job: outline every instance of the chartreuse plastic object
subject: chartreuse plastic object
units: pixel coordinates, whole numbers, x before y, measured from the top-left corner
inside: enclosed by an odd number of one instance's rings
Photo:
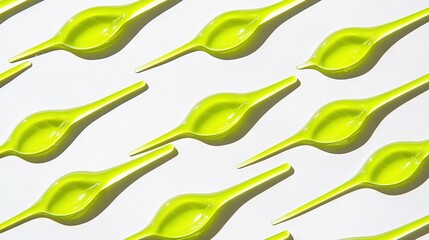
[[[314,69],[329,77],[340,79],[351,78],[361,75],[370,70],[390,47],[402,37],[422,25],[429,21],[429,8],[426,9],[401,19],[381,26],[365,28],[348,28],[340,30],[328,36],[318,48],[310,59],[306,62],[298,66],[298,69]]]
[[[2,87],[24,72],[33,66],[31,62],[24,62],[20,64],[16,66],[15,66],[8,70],[2,73],[0,73],[0,87]]]
[[[259,162],[289,149],[302,145],[309,145],[330,153],[345,153],[356,149],[361,146],[367,141],[383,118],[400,105],[425,91],[429,89],[429,74],[381,95],[365,99],[349,100],[340,100],[327,104],[317,111],[303,129],[291,137],[274,146],[239,164],[237,167],[241,168]]]
[[[181,138],[193,138],[211,145],[221,145],[231,143],[238,140],[245,135],[262,116],[265,112],[286,95],[298,87],[300,83],[296,77],[293,76],[265,88],[253,92],[245,93],[221,93],[210,96],[197,103],[182,123],[177,127],[171,131],[130,152],[131,156],[153,149]]]
[[[99,215],[119,194],[140,177],[178,154],[173,145],[168,145],[144,156],[118,166],[103,171],[93,172],[76,172],[65,175],[52,184],[41,198],[31,207],[14,217],[0,224],[0,233],[6,231],[31,220],[38,218],[48,218],[64,225],[78,225],[89,221]]]
[[[345,240],[400,240],[414,240],[419,238],[429,233],[429,215],[420,219],[398,228],[388,232],[383,233],[378,235],[365,237],[361,237],[342,239]]]
[[[43,0],[0,0],[0,23],[4,22],[6,20],[12,16],[25,9],[29,7],[42,1]]]
[[[36,163],[42,163],[53,159],[62,153],[80,133],[89,124],[109,111],[146,90],[148,86],[143,82],[139,82],[107,97],[93,103],[76,108],[64,110],[45,111],[36,113],[27,117],[17,126],[8,139],[0,148],[0,157],[11,155],[17,156],[29,162]]]
[[[122,49],[138,32],[144,25],[167,9],[182,0],[140,0],[130,4],[117,6],[107,6],[91,8],[77,14],[68,21],[53,38],[22,53],[10,59],[9,62],[15,62],[55,50],[66,50],[82,58],[89,59],[97,59],[110,56]]]
[[[294,239],[292,235],[287,231],[284,231],[275,235],[265,239],[266,240],[292,240]]]
[[[141,72],[169,62],[179,57],[195,51],[204,51],[216,58],[225,59],[236,59],[250,54],[259,48],[269,36],[280,24],[309,6],[321,0],[283,0],[273,5],[258,9],[242,10],[231,11],[220,15],[207,24],[193,40],[171,52],[141,67],[136,69],[136,72]]]
[[[171,199],[162,206],[150,224],[142,231],[128,238],[128,240],[159,239],[171,240],[176,239],[212,239],[238,208],[253,197],[273,185],[293,174],[293,168],[288,164],[284,164],[260,175],[233,187],[219,192],[206,194],[191,194],[181,195]]]
[[[333,190],[306,204],[275,220],[272,224],[277,224],[290,219],[294,218],[345,194],[363,188],[368,188],[373,189],[385,194],[394,195],[401,194],[413,190],[422,184],[429,176],[429,141],[423,141],[421,142],[401,142],[388,145],[375,152],[368,160],[357,174],[350,180]]]

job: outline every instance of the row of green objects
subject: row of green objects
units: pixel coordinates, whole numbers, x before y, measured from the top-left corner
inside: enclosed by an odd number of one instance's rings
[[[308,62],[300,66],[300,68],[314,68],[329,76],[336,78],[346,78],[354,76],[362,71],[368,70],[373,66],[367,65],[377,61],[376,56],[381,56],[382,52],[372,50],[373,46],[382,45],[380,42],[388,42],[393,44],[392,37],[397,38],[402,34],[415,28],[426,22],[428,18],[428,9],[425,10],[398,21],[375,28],[367,29],[351,29],[343,30],[333,34],[325,41]],[[332,48],[339,42],[343,43],[340,49]],[[222,33],[220,36],[215,37],[222,39]],[[229,38],[226,33],[223,37]],[[282,13],[275,9],[279,15]],[[27,64],[23,67],[28,68],[28,62]],[[366,50],[361,47],[368,47]],[[389,46],[385,43],[384,47]],[[368,42],[369,39],[374,42]],[[360,45],[366,46],[358,46],[360,41]],[[346,67],[344,63],[348,64]],[[290,5],[288,7],[293,8]],[[229,20],[227,16],[226,20]],[[348,42],[343,40],[349,40]],[[358,38],[363,36],[363,38]],[[215,56],[216,54],[211,54]]]
[[[40,200],[27,210],[0,225],[0,232],[6,231],[23,223],[36,218],[45,217],[66,225],[76,225],[89,221],[99,214],[126,188],[143,175],[177,155],[176,149],[171,145],[167,145],[144,156],[121,165],[101,172],[77,172],[66,175],[55,182],[47,191]],[[221,228],[227,219],[240,207],[246,202],[263,191],[291,175],[293,171],[289,164],[285,164],[238,185],[223,191],[209,194],[194,194],[182,195],[169,200],[162,206],[148,227],[127,239],[191,239],[200,238],[207,239],[213,237]],[[429,154],[429,141],[422,142],[405,142],[392,144],[382,148],[373,154],[356,176],[340,187],[276,220],[273,225],[297,216],[337,197],[360,188],[372,188],[387,194],[400,194],[411,190],[417,187],[427,179],[428,166],[427,161]],[[384,239],[388,236],[392,239],[426,233],[429,221],[426,217],[405,226],[384,234],[373,237],[360,239]],[[285,236],[284,232],[278,236]]]
[[[10,59],[11,63],[55,50],[67,50],[82,58],[93,59],[107,57],[121,50],[138,32],[141,28],[156,16],[179,2],[180,0],[167,1],[163,0],[145,0],[126,5],[90,8],[72,17],[53,38]],[[256,9],[231,11],[218,16],[209,23],[192,41],[173,51],[135,70],[140,72],[160,65],[194,51],[204,51],[219,59],[236,59],[250,54],[260,47],[274,30],[282,23],[296,14],[319,1],[320,0],[285,0],[263,8]],[[429,20],[429,7],[421,11],[399,20],[376,27],[343,29],[332,34],[320,45],[309,61],[299,66],[298,69],[311,68],[317,70],[328,76],[335,78],[349,78],[358,76],[370,70],[382,56],[386,50],[402,37],[425,23]]]
[[[181,126],[192,126],[194,132],[188,132],[183,136],[200,136],[201,140],[213,144],[231,142],[241,137],[252,127],[246,119],[252,119],[256,120],[278,101],[299,86],[299,82],[296,77],[291,77],[270,86],[254,92],[243,94],[226,93],[214,95],[197,104]],[[85,127],[88,123],[85,119],[95,112],[100,111],[108,106],[136,95],[146,89],[146,84],[138,83],[95,103],[71,110],[44,112],[33,115],[25,120],[17,128],[3,147],[5,149],[9,146],[15,146],[15,153],[29,161],[41,162],[55,157],[64,150],[65,142],[72,140],[76,135],[71,138],[68,133],[76,133],[76,127]],[[404,101],[422,92],[429,81],[429,74],[414,81],[392,91],[367,100],[353,100],[339,101],[341,108],[331,108],[327,115],[319,112],[315,115],[317,124],[308,124],[316,127],[303,129],[317,129],[313,132],[333,133],[322,129],[330,126],[325,123],[327,119],[333,122],[338,131],[339,122],[343,122],[346,130],[337,136],[356,136],[356,127],[349,123],[356,122],[358,127],[363,126],[362,120],[372,115],[370,110],[361,107],[370,106],[377,109],[386,104],[401,98],[396,104],[400,104]],[[172,140],[168,139],[145,150],[152,149]],[[350,140],[339,139],[338,142],[350,142]],[[194,131],[195,129],[207,131],[203,132]],[[324,136],[333,137],[332,133]],[[332,121],[335,117],[339,120]],[[350,121],[356,117],[356,121]],[[87,124],[77,124],[83,122]],[[69,130],[74,127],[73,131]]]
[[[380,95],[366,99],[346,100],[339,100],[328,104],[318,110],[304,128],[294,136],[238,165],[241,168],[268,158],[288,149],[301,145],[311,145],[325,151],[333,153],[346,153],[363,145],[386,115],[404,103],[429,89],[429,74]],[[151,150],[181,138],[193,138],[212,145],[219,145],[231,143],[243,137],[253,126],[257,120],[277,102],[300,85],[299,80],[295,77],[291,77],[255,92],[236,94],[238,93],[223,93],[210,96],[200,101],[190,112],[183,122],[177,127],[171,131],[130,152],[130,156]]]
[[[210,22],[193,40],[179,48],[137,69],[138,73],[168,62],[194,51],[204,51],[215,57],[222,59],[233,59],[245,56],[256,50],[279,24],[279,20],[294,14],[303,8],[318,1],[304,0],[286,0],[265,8],[228,12],[219,16]],[[371,68],[391,45],[402,36],[423,24],[429,21],[429,8],[394,22],[377,27],[365,28],[350,28],[341,30],[333,34],[321,44],[318,50],[308,62],[297,68],[313,68],[331,77],[342,78],[348,78],[363,74]]]
[[[143,175],[177,155],[177,150],[171,145],[167,145],[144,156],[118,166],[103,171],[93,172],[77,172],[68,174],[55,181],[34,205],[12,218],[0,224],[0,233],[37,218],[48,218],[62,224],[69,225],[77,225],[87,222],[99,215],[124,190]],[[204,194],[191,194],[181,195],[171,199],[164,204],[148,227],[142,231],[128,238],[129,239],[209,239],[215,235],[232,215],[245,203],[262,192],[293,174],[294,170],[289,164],[284,164],[237,185],[219,192]]]

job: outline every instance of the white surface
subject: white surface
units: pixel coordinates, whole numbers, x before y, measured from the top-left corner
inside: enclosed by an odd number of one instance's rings
[[[151,22],[120,52],[112,57],[95,61],[84,60],[64,51],[53,52],[33,59],[33,68],[4,87],[0,89],[0,141],[5,140],[18,122],[31,113],[47,109],[63,109],[88,103],[108,95],[139,80],[145,80],[149,86],[148,91],[112,111],[89,126],[59,158],[44,164],[31,164],[14,157],[0,159],[0,222],[8,219],[33,204],[51,183],[64,174],[79,170],[102,170],[130,160],[127,152],[171,129],[181,122],[193,105],[206,96],[220,92],[245,92],[261,88],[296,73],[302,82],[301,86],[270,110],[243,139],[230,145],[215,147],[190,139],[176,141],[179,156],[138,180],[121,194],[105,211],[92,221],[78,226],[64,226],[47,219],[34,220],[0,235],[2,239],[122,239],[144,228],[161,205],[168,199],[179,194],[194,192],[211,192],[229,187],[286,162],[290,162],[296,170],[294,175],[251,200],[238,210],[214,239],[261,239],[287,229],[298,239],[332,239],[381,233],[429,214],[428,200],[429,182],[415,190],[401,196],[389,196],[370,190],[361,190],[338,199],[291,221],[272,227],[270,221],[342,183],[354,175],[369,156],[380,147],[395,141],[429,139],[428,93],[423,94],[405,104],[386,117],[366,144],[355,152],[336,156],[310,147],[301,147],[285,152],[262,163],[242,170],[235,169],[236,164],[295,133],[319,107],[333,100],[347,98],[363,98],[381,93],[428,73],[429,40],[429,24],[419,28],[395,44],[369,73],[355,79],[343,81],[332,80],[312,70],[298,71],[294,67],[307,59],[322,40],[333,31],[347,26],[371,26],[391,21],[428,7],[428,1],[325,0],[318,3],[281,25],[258,51],[248,57],[231,61],[218,60],[204,53],[194,53],[143,74],[134,74],[133,69],[189,41],[210,19],[228,10],[259,7],[276,2],[275,0],[221,0],[215,1],[185,0]],[[112,0],[74,1],[46,0],[4,22],[0,27],[0,71],[9,69],[8,58],[52,36],[74,14],[91,6],[120,4],[131,1]]]

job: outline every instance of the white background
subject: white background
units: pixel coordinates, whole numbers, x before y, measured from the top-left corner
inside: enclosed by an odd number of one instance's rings
[[[388,143],[407,140],[412,141],[429,139],[428,112],[429,93],[423,94],[405,104],[393,112],[382,122],[368,142],[356,151],[341,155],[330,154],[311,147],[301,147],[285,152],[262,163],[242,170],[235,169],[236,164],[290,136],[301,128],[319,107],[336,99],[369,97],[386,91],[415,79],[429,72],[429,24],[419,28],[395,44],[372,70],[361,77],[342,81],[330,79],[313,70],[298,71],[294,67],[307,59],[322,40],[333,31],[350,26],[372,26],[395,20],[429,6],[427,1],[324,0],[314,5],[281,25],[258,51],[248,57],[229,61],[219,60],[201,52],[191,54],[161,67],[139,74],[132,72],[135,68],[191,40],[208,21],[219,14],[229,10],[261,7],[276,2],[275,0],[216,0],[185,0],[152,21],[119,53],[106,59],[92,61],[81,59],[65,51],[52,52],[33,59],[34,67],[4,87],[0,89],[0,140],[6,140],[13,128],[28,115],[45,109],[64,109],[82,105],[99,99],[140,80],[148,82],[149,90],[102,117],[87,128],[62,155],[52,161],[40,165],[28,163],[15,157],[0,159],[0,221],[4,221],[32,205],[53,181],[67,173],[82,170],[102,170],[130,160],[127,152],[171,129],[181,122],[191,108],[202,98],[218,92],[245,92],[258,89],[295,74],[303,82],[300,87],[270,110],[243,139],[230,145],[215,147],[190,139],[176,141],[179,156],[141,178],[123,192],[105,211],[92,221],[78,226],[64,226],[47,219],[34,220],[0,235],[0,239],[122,239],[144,228],[150,221],[162,203],[174,196],[185,193],[213,192],[229,187],[286,162],[290,162],[295,170],[295,174],[243,205],[216,236],[215,239],[261,239],[287,229],[298,239],[335,239],[376,234],[392,229],[429,214],[429,182],[415,190],[401,196],[387,196],[372,190],[361,190],[347,195],[302,216],[274,227],[269,223],[274,219],[342,183],[354,175],[373,152]],[[0,25],[0,71],[11,68],[6,59],[49,38],[73,15],[92,6],[122,4],[132,1],[118,0],[69,1],[59,0],[46,0],[13,17]]]

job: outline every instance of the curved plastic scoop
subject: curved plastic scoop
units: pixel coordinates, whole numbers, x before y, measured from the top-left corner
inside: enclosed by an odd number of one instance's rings
[[[401,19],[381,26],[366,28],[346,28],[333,33],[325,39],[308,61],[298,66],[297,69],[314,69],[329,77],[341,79],[356,77],[365,73],[371,69],[379,60],[386,51],[396,42],[405,35],[429,21],[429,8],[426,9]]]
[[[303,129],[291,137],[239,164],[237,167],[241,168],[261,161],[276,155],[282,152],[300,145],[309,145],[327,152],[336,153],[342,153],[349,152],[361,146],[367,141],[384,117],[400,105],[425,91],[429,89],[429,74],[381,95],[370,98],[354,100],[339,100],[328,104],[324,106],[316,112]]]
[[[247,181],[228,189],[219,192],[208,194],[191,194],[181,195],[171,199],[162,206],[148,227],[136,234],[128,238],[128,240],[159,239],[211,239],[220,229],[238,208],[254,196],[289,176],[293,173],[293,168],[288,164],[284,164]]]
[[[258,49],[275,29],[286,20],[319,0],[284,0],[273,5],[258,9],[242,10],[227,12],[218,16],[205,26],[193,40],[173,51],[136,69],[136,72],[141,72],[155,67],[164,64],[182,56],[195,51],[204,51],[217,58],[224,59],[234,59],[246,56]]]
[[[131,156],[153,149],[181,138],[193,138],[204,142],[211,145],[221,145],[234,142],[244,136],[262,115],[284,96],[298,87],[300,83],[298,79],[293,76],[265,88],[249,93],[222,93],[213,95],[206,98],[199,102],[190,112],[183,122],[177,127],[171,131],[130,152]]]
[[[91,59],[97,59],[110,56],[119,51],[133,38],[144,25],[170,7],[182,0],[142,0],[126,5],[97,7],[88,9],[79,13],[70,19],[59,31],[55,36],[47,41],[11,58],[9,61],[14,62],[29,58],[55,50],[66,50],[82,58]]]
[[[284,232],[279,233],[268,238],[265,239],[267,240],[292,240],[294,239],[292,235],[287,231],[282,231]]]
[[[38,3],[42,1],[43,0],[1,0],[0,3],[0,23],[4,22],[4,21],[23,10]]]
[[[0,157],[11,155],[17,156],[29,162],[36,163],[42,163],[53,159],[62,153],[80,133],[84,129],[92,122],[114,108],[145,91],[148,86],[143,82],[139,82],[105,98],[90,104],[80,107],[66,110],[46,111],[36,113],[25,118],[14,130],[6,142],[0,148]]]
[[[14,79],[27,70],[32,67],[32,63],[27,61],[15,66],[8,70],[2,73],[0,73],[0,87],[2,87]]]
[[[398,228],[375,236],[361,237],[342,239],[345,240],[387,240],[385,239],[394,240],[410,240],[417,239],[429,233],[429,215],[420,219]]]
[[[52,184],[40,199],[31,207],[14,217],[0,224],[0,233],[1,233],[34,219],[44,217],[65,225],[78,225],[89,221],[99,215],[119,194],[140,177],[178,154],[173,145],[169,145],[144,156],[118,166],[103,171],[95,172],[76,172],[65,175]]]
[[[404,193],[413,190],[423,183],[429,176],[429,167],[428,163],[429,157],[429,140],[422,142],[403,142],[391,144],[384,147],[375,152],[368,160],[359,172],[353,178],[337,188],[275,220],[272,224],[277,224],[296,217],[350,192],[362,188],[370,188],[386,194],[394,195]]]

